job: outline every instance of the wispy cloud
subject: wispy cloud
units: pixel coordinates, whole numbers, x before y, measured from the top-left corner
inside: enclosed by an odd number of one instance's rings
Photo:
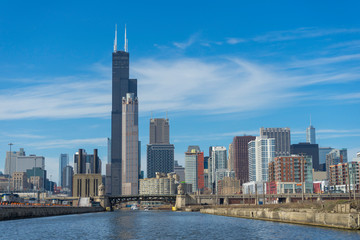
[[[185,49],[189,47],[195,43],[198,39],[198,34],[194,34],[190,36],[190,38],[183,42],[173,42],[173,45],[178,48],[183,49]]]
[[[359,33],[360,29],[353,28],[351,29],[344,28],[330,29],[322,29],[310,27],[305,27],[303,28],[299,28],[294,30],[278,31],[269,32],[269,33],[253,38],[254,41],[261,42],[268,42],[283,41],[308,38],[320,37],[324,36],[337,34],[354,33]]]
[[[279,31],[272,31],[255,37],[249,38],[238,38],[234,37],[228,38],[226,42],[229,44],[236,44],[244,42],[257,42],[261,43],[266,42],[275,42],[295,40],[301,39],[321,37],[331,35],[341,34],[345,34],[360,33],[360,29],[354,28],[341,28],[327,29],[323,29],[312,27],[304,27],[295,29]],[[358,43],[354,41],[355,42],[350,42],[342,44],[333,45],[333,47],[353,46]]]
[[[246,42],[246,40],[241,38],[227,38],[226,42],[229,44],[233,45],[236,44],[244,42]]]
[[[84,146],[92,145],[101,146],[107,146],[107,138],[90,138],[86,139],[57,139],[38,142],[31,143],[25,144],[31,147],[33,147],[37,149],[50,149],[69,148],[74,148],[72,147],[77,146],[80,148]]]

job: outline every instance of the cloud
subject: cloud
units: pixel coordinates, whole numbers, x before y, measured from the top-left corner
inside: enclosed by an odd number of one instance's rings
[[[153,58],[141,59],[132,63],[130,75],[138,77],[138,90],[140,113],[145,115],[151,111],[165,112],[163,111],[184,112],[191,114],[206,114],[241,113],[276,108],[281,108],[306,101],[330,99],[329,96],[340,96],[343,92],[333,91],[321,92],[321,86],[317,92],[316,85],[336,84],[345,84],[360,79],[360,73],[358,69],[344,66],[338,68],[331,65],[343,61],[355,61],[360,58],[358,54],[340,56],[304,61],[291,62],[286,64],[264,64],[237,57],[219,56],[211,58],[188,58],[184,57],[159,59]],[[85,75],[32,79],[33,85],[21,88],[4,89],[0,91],[0,120],[37,118],[60,119],[85,118],[103,118],[110,117],[111,107],[111,67],[97,63],[89,67],[91,74]],[[347,98],[359,98],[359,93],[345,93],[342,98],[332,98],[335,102]],[[312,86],[311,90],[305,92],[302,88]],[[321,68],[315,65],[321,61]]]
[[[229,44],[233,45],[236,44],[244,42],[246,42],[246,40],[241,38],[227,38],[226,42]]]
[[[190,38],[184,42],[173,42],[173,45],[178,48],[183,49],[183,50],[189,47],[195,43],[198,39],[198,34],[193,34],[195,35],[190,36]]]
[[[343,28],[333,29],[321,29],[309,27],[302,27],[304,28],[293,29],[295,30],[277,31],[269,32],[269,33],[259,36],[253,38],[252,40],[258,42],[268,42],[285,41],[298,39],[311,38],[320,37],[329,35],[340,34],[359,33],[360,29],[354,29],[356,28],[350,29]]]
[[[49,140],[41,142],[28,143],[27,145],[31,147],[33,147],[37,149],[51,149],[68,148],[72,148],[75,146],[79,146],[77,147],[82,148],[82,146],[95,145],[101,147],[107,146],[107,138],[90,138],[88,139],[61,139]]]

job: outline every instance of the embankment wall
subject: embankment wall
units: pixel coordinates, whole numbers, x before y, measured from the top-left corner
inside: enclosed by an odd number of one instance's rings
[[[360,213],[330,213],[318,212],[312,209],[270,209],[264,208],[260,209],[254,208],[209,208],[207,209],[201,209],[200,212],[202,213],[226,216],[246,218],[262,220],[274,221],[307,225],[329,227],[347,229],[360,229]]]
[[[0,207],[0,220],[9,220],[25,218],[42,217],[61,215],[76,214],[96,212],[104,211],[104,208],[100,207],[56,207],[58,206],[50,207],[41,207],[35,206],[37,207]]]

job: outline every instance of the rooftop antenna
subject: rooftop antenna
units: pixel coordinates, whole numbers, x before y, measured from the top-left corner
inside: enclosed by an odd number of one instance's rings
[[[310,115],[310,127],[311,125],[311,113]]]
[[[151,110],[151,119],[153,119],[153,112]]]
[[[114,51],[116,54],[117,50],[117,24],[116,24],[115,28],[115,32],[114,47]]]
[[[124,47],[124,51],[127,52],[128,52],[128,43],[126,31],[126,23],[125,26],[125,32]]]
[[[168,120],[168,111],[166,111],[166,120]]]

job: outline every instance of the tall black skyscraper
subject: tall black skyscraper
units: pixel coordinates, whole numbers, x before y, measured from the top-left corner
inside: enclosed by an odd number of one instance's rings
[[[122,157],[122,98],[126,97],[126,93],[133,93],[136,98],[137,96],[137,79],[129,79],[129,61],[128,44],[126,36],[126,27],[125,30],[125,36],[124,51],[117,51],[117,29],[115,33],[114,50],[112,56],[112,106],[111,139],[111,189],[110,191],[112,195],[121,195],[121,189],[122,185],[121,181],[122,177],[121,173]]]

